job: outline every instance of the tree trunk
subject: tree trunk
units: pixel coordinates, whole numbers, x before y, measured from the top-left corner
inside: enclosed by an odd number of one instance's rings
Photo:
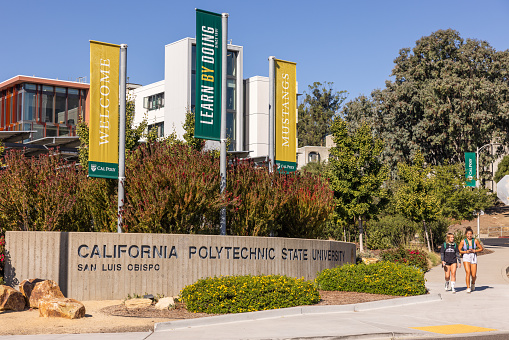
[[[360,252],[362,253],[364,252],[363,241],[363,231],[362,218],[363,217],[359,216],[359,234]]]
[[[433,249],[435,249],[433,239],[433,233],[431,228],[429,231],[430,232],[431,242],[431,249],[435,250]]]
[[[427,222],[423,221],[425,233],[425,237],[427,242],[428,251],[431,252],[430,242],[427,228],[426,223]]]

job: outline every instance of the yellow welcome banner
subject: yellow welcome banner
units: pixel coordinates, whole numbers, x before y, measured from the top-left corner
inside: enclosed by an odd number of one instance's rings
[[[119,137],[119,66],[120,46],[112,44],[94,41],[90,41],[90,109],[89,132],[89,162],[88,173],[90,177],[118,178],[118,171],[119,147],[118,143]]]
[[[297,91],[296,68],[296,63],[275,59],[275,145],[275,160],[279,170],[288,172],[292,171],[296,171],[296,154],[297,150],[296,139],[297,107]]]

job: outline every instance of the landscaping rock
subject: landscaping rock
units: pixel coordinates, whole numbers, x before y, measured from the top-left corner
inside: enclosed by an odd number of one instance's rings
[[[0,311],[7,310],[22,311],[25,307],[25,299],[23,296],[23,294],[17,291],[13,288],[5,285],[0,285]]]
[[[41,282],[36,283],[34,287],[31,292],[29,299],[29,306],[32,308],[39,308],[39,301],[44,300],[50,300],[54,298],[65,298],[56,282],[50,280],[46,280]]]
[[[152,300],[151,299],[137,298],[135,299],[130,299],[125,301],[125,305],[128,309],[143,308],[151,306],[152,302]]]
[[[29,300],[33,289],[37,283],[42,282],[45,280],[35,278],[37,279],[30,279],[22,281],[19,286],[19,290],[23,295],[26,301],[26,305],[29,305]]]
[[[379,259],[375,258],[362,258],[363,263],[367,265],[370,264],[379,262]]]
[[[175,301],[173,297],[166,297],[159,299],[159,300],[155,306],[156,309],[162,310],[166,310],[174,307],[175,303]]]
[[[80,302],[74,299],[66,298],[60,297],[62,298],[57,298],[43,299],[39,300],[39,305],[38,305],[40,317],[59,317],[63,318],[74,319],[81,318],[85,316],[85,306]]]

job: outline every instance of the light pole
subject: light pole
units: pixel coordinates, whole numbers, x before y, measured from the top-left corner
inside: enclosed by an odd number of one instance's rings
[[[479,148],[479,147],[477,148],[476,157],[476,188],[479,188],[479,152],[485,148],[486,147],[494,145],[503,145],[500,143],[488,143]]]
[[[476,155],[476,188],[479,188],[479,161],[479,152],[483,150],[485,148],[489,146],[498,145],[503,145],[500,143],[488,143],[479,148],[480,147],[477,148]],[[477,236],[480,237],[480,217],[481,211],[477,211]]]

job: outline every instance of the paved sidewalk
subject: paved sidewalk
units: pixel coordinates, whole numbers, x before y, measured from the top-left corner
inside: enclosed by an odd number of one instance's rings
[[[95,334],[19,336],[2,336],[0,340],[61,339],[65,340],[102,339],[143,340],[176,339],[183,340],[190,339],[227,340],[250,339],[355,339],[415,339],[444,337],[444,335],[415,328],[444,326],[443,330],[451,332],[451,337],[461,337],[507,333],[509,338],[509,318],[507,318],[507,307],[509,303],[509,282],[505,270],[509,265],[509,248],[490,247],[495,253],[488,255],[480,256],[477,286],[475,293],[467,294],[465,290],[465,276],[463,267],[458,271],[457,284],[457,293],[444,292],[443,270],[439,265],[426,274],[427,284],[431,294],[426,296],[396,299],[349,306],[324,306],[295,308],[264,312],[237,314],[233,315],[163,323],[157,325],[155,332],[151,333]],[[468,325],[471,333],[463,334],[457,333],[467,330]],[[452,327],[460,323],[467,326]],[[405,305],[391,306],[396,303]],[[486,329],[493,330],[486,333]]]
[[[178,328],[180,322],[166,323],[164,328],[159,325],[149,339],[153,340],[164,339],[233,339],[292,339],[307,338],[318,339],[350,337],[385,338],[418,338],[444,336],[439,334],[417,329],[414,327],[447,326],[446,330],[458,332],[465,331],[466,327],[453,328],[449,325],[464,324],[469,326],[496,329],[488,334],[509,332],[509,319],[506,314],[509,301],[509,281],[504,271],[509,265],[509,248],[492,247],[493,254],[480,256],[477,286],[476,291],[471,294],[465,293],[465,275],[463,267],[458,272],[457,283],[458,293],[444,292],[444,280],[441,266],[436,267],[426,274],[427,286],[432,294],[441,294],[443,300],[418,303],[408,305],[356,311],[328,312],[324,307],[323,314],[306,314],[228,323],[223,321],[215,325],[197,326],[193,327],[188,324],[180,324],[184,328]],[[486,334],[488,333],[469,333],[462,336]]]

